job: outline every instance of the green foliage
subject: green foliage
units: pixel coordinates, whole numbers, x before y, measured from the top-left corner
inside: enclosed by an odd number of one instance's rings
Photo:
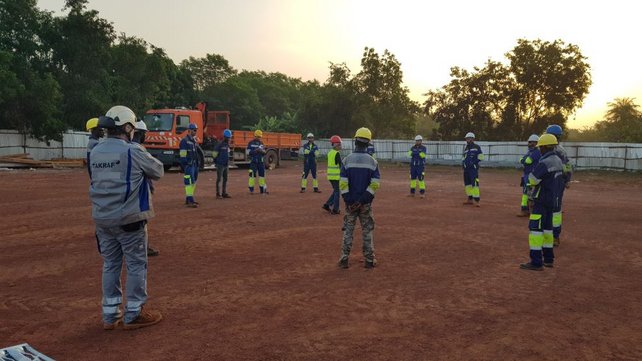
[[[472,73],[457,67],[451,68],[451,82],[440,89],[427,94],[428,99],[424,104],[426,113],[432,116],[440,124],[439,135],[440,139],[461,139],[466,132],[473,131],[482,139],[490,140],[509,139],[521,139],[533,133],[540,133],[548,124],[555,123],[564,126],[568,116],[581,106],[591,84],[589,65],[577,46],[565,44],[561,41],[547,42],[539,40],[531,41],[520,38],[516,47],[506,55],[509,65],[489,60],[482,68],[474,67]]]
[[[198,58],[190,57],[187,59],[182,61],[180,66],[182,70],[186,71],[193,79],[194,88],[198,93],[211,87],[224,82],[238,72],[230,66],[228,61],[223,56],[216,54],[208,54],[203,58]]]

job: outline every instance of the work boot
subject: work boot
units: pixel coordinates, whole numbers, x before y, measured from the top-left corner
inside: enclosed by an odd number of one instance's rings
[[[463,201],[463,205],[471,205],[473,204],[473,200],[471,199],[466,200],[464,203]]]
[[[371,269],[375,267],[376,265],[376,261],[375,259],[369,260],[366,259],[364,263],[364,267],[367,269]]]
[[[559,247],[560,245],[560,241],[559,237],[555,238],[554,239],[554,244],[553,242],[554,247]]]
[[[227,193],[223,193],[222,196],[222,198],[227,199],[231,198],[232,197],[228,194]]]
[[[162,314],[158,311],[148,311],[143,308],[140,313],[136,319],[129,323],[124,323],[122,327],[126,330],[131,330],[145,327],[150,326],[156,324],[162,320]]]
[[[338,215],[340,214],[340,210],[332,210],[329,212],[333,215]]]
[[[218,192],[216,195],[217,200],[218,199],[222,199],[222,197]]]
[[[536,266],[529,262],[530,263],[526,263],[520,264],[520,269],[536,271],[543,271],[543,267],[541,266]]]
[[[476,206],[474,207],[481,207],[480,202],[478,201],[476,201],[474,205]]]
[[[185,204],[185,206],[188,208],[198,208],[198,203],[194,202],[190,202]]]
[[[123,314],[121,310],[119,308],[118,310],[117,317],[115,321],[112,323],[103,322],[103,329],[106,330],[113,330],[117,328],[122,324],[122,320]]]
[[[415,193],[410,193],[409,195],[408,193],[408,197],[415,197]]]
[[[300,191],[300,193],[305,193],[306,191],[305,187],[304,189],[303,187]]]
[[[326,210],[327,212],[331,212],[331,210],[329,206],[330,205],[324,204],[322,207],[322,209]]]
[[[150,257],[154,257],[159,255],[159,251],[150,247],[147,247],[147,256]]]
[[[421,199],[425,199],[425,194],[421,194],[420,197]]]
[[[350,268],[349,267],[349,262],[347,258],[345,259],[341,259],[338,264],[338,267],[344,269]]]
[[[315,188],[314,191],[314,193],[323,193],[317,188]]]
[[[530,216],[530,212],[527,210],[520,210],[522,211],[515,216],[520,217],[528,217]]]
[[[554,267],[554,263],[552,262],[545,262],[544,261],[543,266],[548,268],[552,268]]]

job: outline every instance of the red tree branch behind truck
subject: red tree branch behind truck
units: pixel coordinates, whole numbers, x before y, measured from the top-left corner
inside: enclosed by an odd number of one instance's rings
[[[207,103],[201,102],[192,109],[183,108],[167,109],[152,109],[147,111],[144,120],[148,128],[145,145],[149,152],[163,163],[167,169],[179,164],[179,147],[181,139],[186,136],[189,123],[195,123],[198,127],[196,138],[199,145],[199,154],[202,166],[211,165],[213,161],[211,152],[218,141],[222,139],[224,129],[231,129],[229,111],[212,111],[207,109]],[[301,145],[301,134],[264,132],[263,139],[267,152],[265,158],[266,167],[275,168],[282,159],[296,159]],[[236,165],[249,163],[249,158],[247,154],[247,144],[254,138],[253,131],[233,130],[233,136],[230,143],[232,164]]]

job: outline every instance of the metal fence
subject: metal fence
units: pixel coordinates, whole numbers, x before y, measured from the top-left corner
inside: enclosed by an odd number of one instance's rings
[[[563,146],[566,150],[572,164],[577,169],[633,170],[637,171],[642,170],[642,144],[628,143],[594,143],[562,142]],[[482,166],[497,167],[520,167],[519,160],[526,152],[526,142],[483,142],[475,142],[480,145],[485,156]],[[427,151],[428,164],[446,164],[453,165],[460,164],[465,144],[465,141],[424,141]],[[415,142],[411,140],[386,140],[374,140],[375,152],[375,157],[380,160],[403,162],[409,162],[408,151]],[[327,154],[330,148],[329,140],[322,139],[316,141],[322,154]],[[341,155],[348,155],[354,147],[352,142],[343,141]]]
[[[564,142],[563,144],[573,165],[578,169],[637,170],[642,170],[642,144],[626,143],[588,143]],[[47,143],[31,138],[13,130],[0,130],[0,156],[9,154],[28,153],[36,160],[45,160],[59,158],[78,159],[86,157],[86,146],[89,133],[85,132],[69,131],[64,133],[62,142],[52,141]],[[526,151],[526,142],[477,142],[486,156],[482,166],[501,167],[518,167],[520,159]],[[426,141],[428,163],[434,164],[460,164],[465,141]],[[376,158],[380,160],[403,162],[408,162],[407,152],[415,142],[411,140],[375,140]],[[315,141],[324,156],[330,148],[329,139]],[[346,155],[353,150],[353,142],[344,140],[342,154]]]

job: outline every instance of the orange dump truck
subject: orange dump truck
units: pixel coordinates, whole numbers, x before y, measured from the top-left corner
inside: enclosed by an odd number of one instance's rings
[[[208,111],[206,102],[201,102],[196,105],[195,109],[180,108],[170,109],[152,109],[147,111],[144,117],[144,121],[148,129],[145,145],[148,151],[165,165],[166,170],[179,164],[179,147],[181,139],[186,136],[188,127],[191,122],[198,126],[196,138],[199,145],[198,151],[202,167],[212,165],[213,161],[212,154],[215,145],[221,140],[224,129],[230,129],[230,111]],[[265,158],[266,167],[274,168],[284,159],[297,159],[299,149],[301,145],[301,134],[264,132],[262,140],[267,151]],[[248,164],[247,144],[254,138],[253,131],[247,131],[233,130],[233,136],[230,143],[232,165]]]

